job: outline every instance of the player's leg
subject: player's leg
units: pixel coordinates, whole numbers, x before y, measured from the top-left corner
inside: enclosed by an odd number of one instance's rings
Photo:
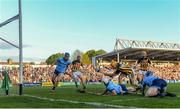
[[[78,79],[79,79],[77,75],[77,72],[73,72],[73,77],[75,84],[76,88],[78,88]]]
[[[76,76],[77,76],[79,80],[80,78],[80,83],[84,90],[85,88],[86,90],[86,80],[87,80],[86,76],[85,76],[79,71],[77,73],[76,71]]]
[[[160,93],[163,92],[167,92],[167,82],[165,80],[161,79],[161,88]]]
[[[137,92],[136,88],[132,87],[128,87],[127,89],[129,94],[137,94]]]
[[[52,90],[55,90],[56,86],[56,80],[58,76],[57,71],[55,71],[52,77],[52,83],[53,85]]]
[[[60,81],[62,81],[60,80],[64,78],[64,73],[59,73],[56,79],[55,87],[56,85],[56,88],[59,84]]]
[[[158,96],[162,97],[167,96],[174,97],[177,95],[172,93],[167,92],[167,82],[165,80],[161,79],[157,79],[155,80],[154,80],[152,85],[158,87],[159,89],[159,91]]]
[[[128,90],[124,84],[119,85],[121,86],[123,92],[126,94],[128,93]]]
[[[128,87],[127,89],[126,85],[122,84],[120,84],[121,88],[121,93],[124,94],[136,94],[136,89],[132,87]]]
[[[82,86],[83,86],[83,89],[86,89],[86,83],[87,77],[85,75],[81,75],[80,77]]]
[[[161,79],[156,79],[152,82],[152,86],[160,88],[159,89],[160,93],[162,93],[166,91],[167,84],[165,80]]]

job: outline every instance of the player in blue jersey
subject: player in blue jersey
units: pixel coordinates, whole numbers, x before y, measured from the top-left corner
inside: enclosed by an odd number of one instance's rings
[[[53,87],[52,90],[56,90],[54,89],[58,86],[59,80],[64,74],[65,73],[66,73],[67,68],[68,70],[68,66],[72,63],[69,61],[70,55],[69,53],[65,53],[64,57],[62,58],[57,59],[57,65],[53,75],[52,78]]]
[[[166,91],[167,87],[167,82],[164,80],[160,78],[153,76],[153,72],[149,71],[148,70],[144,77],[142,83],[142,94],[149,97],[153,97],[160,96],[160,97],[169,96],[173,97],[177,95],[170,93]],[[145,89],[147,85],[149,87],[147,91],[146,92],[145,94]]]
[[[102,82],[103,82],[106,88],[106,90],[101,94],[98,95],[104,95],[108,93],[109,92],[111,93],[109,94],[113,96],[118,95],[129,94],[129,93],[133,94],[137,92],[136,91],[135,89],[131,87],[132,88],[126,88],[126,86],[124,85],[116,84],[109,79],[107,78],[102,78]]]

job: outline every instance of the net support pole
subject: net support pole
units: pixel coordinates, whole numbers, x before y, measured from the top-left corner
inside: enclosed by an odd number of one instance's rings
[[[23,46],[22,42],[23,38],[22,40],[22,15],[21,4],[21,0],[19,0],[19,74],[20,72],[19,77],[19,83],[20,81],[19,86],[19,95],[22,95],[23,93],[23,48],[22,44]]]
[[[120,63],[120,56],[118,52],[117,55],[117,62]]]

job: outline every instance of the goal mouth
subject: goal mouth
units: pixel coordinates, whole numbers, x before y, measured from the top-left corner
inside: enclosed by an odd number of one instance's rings
[[[17,60],[15,65],[17,69],[17,74],[13,74],[18,76],[16,78],[15,80],[17,80],[19,85],[19,94],[22,95],[23,74],[23,56],[22,31],[22,17],[21,4],[21,0],[8,1],[6,0],[0,0],[0,9],[1,13],[0,22],[0,47],[2,53],[0,56],[0,58],[4,57],[8,58],[6,63],[3,63],[7,65],[6,66],[0,66],[3,72],[7,71],[9,74],[10,75],[11,75],[13,70],[10,68],[12,63],[11,63],[7,61],[14,57],[16,58],[13,60]],[[2,63],[0,64],[2,65]],[[5,78],[4,76],[3,78]],[[3,68],[4,67],[6,68]],[[8,82],[7,83],[8,85]]]

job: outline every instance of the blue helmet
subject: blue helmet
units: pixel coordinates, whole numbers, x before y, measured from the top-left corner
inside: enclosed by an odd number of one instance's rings
[[[65,52],[65,56],[69,56],[71,55],[67,52]]]
[[[153,74],[153,72],[151,71],[147,71],[145,75],[145,77],[152,76]]]

